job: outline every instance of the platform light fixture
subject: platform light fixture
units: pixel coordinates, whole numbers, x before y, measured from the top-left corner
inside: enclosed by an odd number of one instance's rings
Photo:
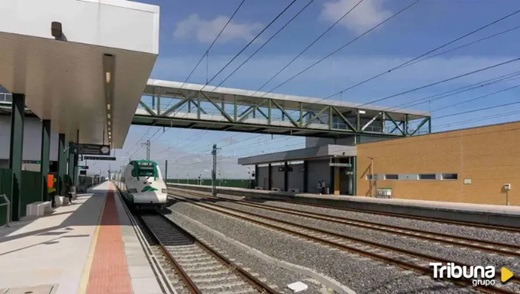
[[[115,68],[115,59],[114,55],[110,54],[103,54],[102,60],[103,66],[102,73],[104,89],[105,96],[106,110],[107,119],[106,126],[109,140],[109,144],[111,144],[111,129],[112,123],[111,119],[113,114],[111,113],[112,109],[114,90],[114,86],[115,78],[114,80]]]
[[[358,110],[359,114],[366,114],[366,111],[364,110]]]

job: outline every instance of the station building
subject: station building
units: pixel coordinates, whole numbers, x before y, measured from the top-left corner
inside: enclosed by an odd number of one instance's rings
[[[344,139],[306,138],[306,148],[238,159],[240,164],[256,166],[256,181],[258,189],[316,193],[318,181],[324,180],[329,194],[455,202],[504,205],[520,205],[520,192],[514,192],[520,185],[520,122],[509,123],[397,138],[356,136]]]

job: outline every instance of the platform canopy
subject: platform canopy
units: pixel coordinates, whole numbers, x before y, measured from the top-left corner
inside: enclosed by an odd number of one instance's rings
[[[159,38],[159,7],[130,1],[118,0],[105,1],[101,0],[15,0],[17,1],[0,1],[0,84],[11,93],[25,94],[25,104],[38,118],[51,120],[51,131],[66,134],[66,141],[76,141],[78,129],[80,143],[102,144],[110,142],[115,149],[122,147],[139,101],[158,54]]]
[[[317,146],[306,148],[284,151],[268,154],[264,154],[240,158],[238,160],[238,164],[243,165],[250,165],[272,163],[305,160],[314,160],[345,157],[356,156],[356,146],[348,146],[328,144],[328,145]]]
[[[133,124],[213,130],[303,136],[338,137],[359,134],[394,136],[403,136],[410,135],[404,131],[409,121],[420,120],[419,127],[424,126],[431,116],[427,112],[353,103],[327,99],[282,94],[259,92],[248,90],[178,82],[173,81],[149,80],[143,93],[143,97],[135,114]],[[385,122],[391,122],[391,127],[386,127]]]

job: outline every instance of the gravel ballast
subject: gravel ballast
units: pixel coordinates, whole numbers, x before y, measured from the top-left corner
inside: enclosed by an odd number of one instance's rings
[[[297,204],[279,201],[254,198],[248,198],[249,201],[282,208],[290,208],[309,212],[320,213],[334,216],[345,217],[363,221],[367,221],[397,226],[404,228],[410,228],[422,230],[429,232],[435,232],[449,234],[455,236],[462,236],[482,240],[512,244],[520,244],[520,234],[516,233],[496,230],[449,224],[445,224],[433,221],[427,221],[372,214],[369,212],[360,212],[329,208],[318,207],[304,204]],[[238,200],[244,199],[244,197],[239,196],[218,194],[221,197]],[[182,191],[175,189],[173,190]]]
[[[244,206],[236,203],[226,202],[217,202],[218,206],[234,208],[247,213],[249,212],[286,221],[326,230],[365,240],[388,245],[399,248],[411,250],[415,252],[422,253],[456,262],[463,263],[470,265],[492,265],[498,268],[505,266],[515,272],[520,272],[519,258],[509,258],[504,256],[492,255],[488,252],[477,251],[474,249],[434,242],[415,238],[405,237],[384,232],[361,228],[356,228],[351,226],[320,220],[316,220],[306,217],[290,215],[280,212],[270,211],[260,208]]]
[[[259,278],[267,279],[266,283],[269,285],[277,285],[276,290],[285,293],[292,293],[286,286],[294,282],[300,281],[308,285],[310,293],[327,293],[331,290],[311,277],[281,268],[270,263],[250,253],[250,250],[245,250],[237,245],[234,241],[222,234],[212,230],[205,225],[182,214],[175,213],[169,216],[174,221],[192,234],[203,240],[204,242],[209,243],[221,253],[241,266],[245,268],[251,273],[261,273]]]
[[[233,218],[228,217],[185,203],[178,202],[170,207],[174,219],[176,212],[188,216],[225,235],[275,258],[283,260],[306,267],[313,268],[317,271],[333,278],[359,293],[460,293],[469,291],[447,282],[436,281],[424,276],[419,277],[414,273],[383,264],[383,263],[311,242],[302,238],[295,237]],[[307,293],[316,293],[309,290]],[[264,271],[259,274],[265,275]]]

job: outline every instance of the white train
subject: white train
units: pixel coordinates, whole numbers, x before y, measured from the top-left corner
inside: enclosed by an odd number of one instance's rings
[[[132,160],[126,167],[121,178],[121,186],[122,193],[128,202],[136,207],[152,206],[165,207],[167,200],[167,187],[163,179],[159,166],[155,161],[147,160]]]

